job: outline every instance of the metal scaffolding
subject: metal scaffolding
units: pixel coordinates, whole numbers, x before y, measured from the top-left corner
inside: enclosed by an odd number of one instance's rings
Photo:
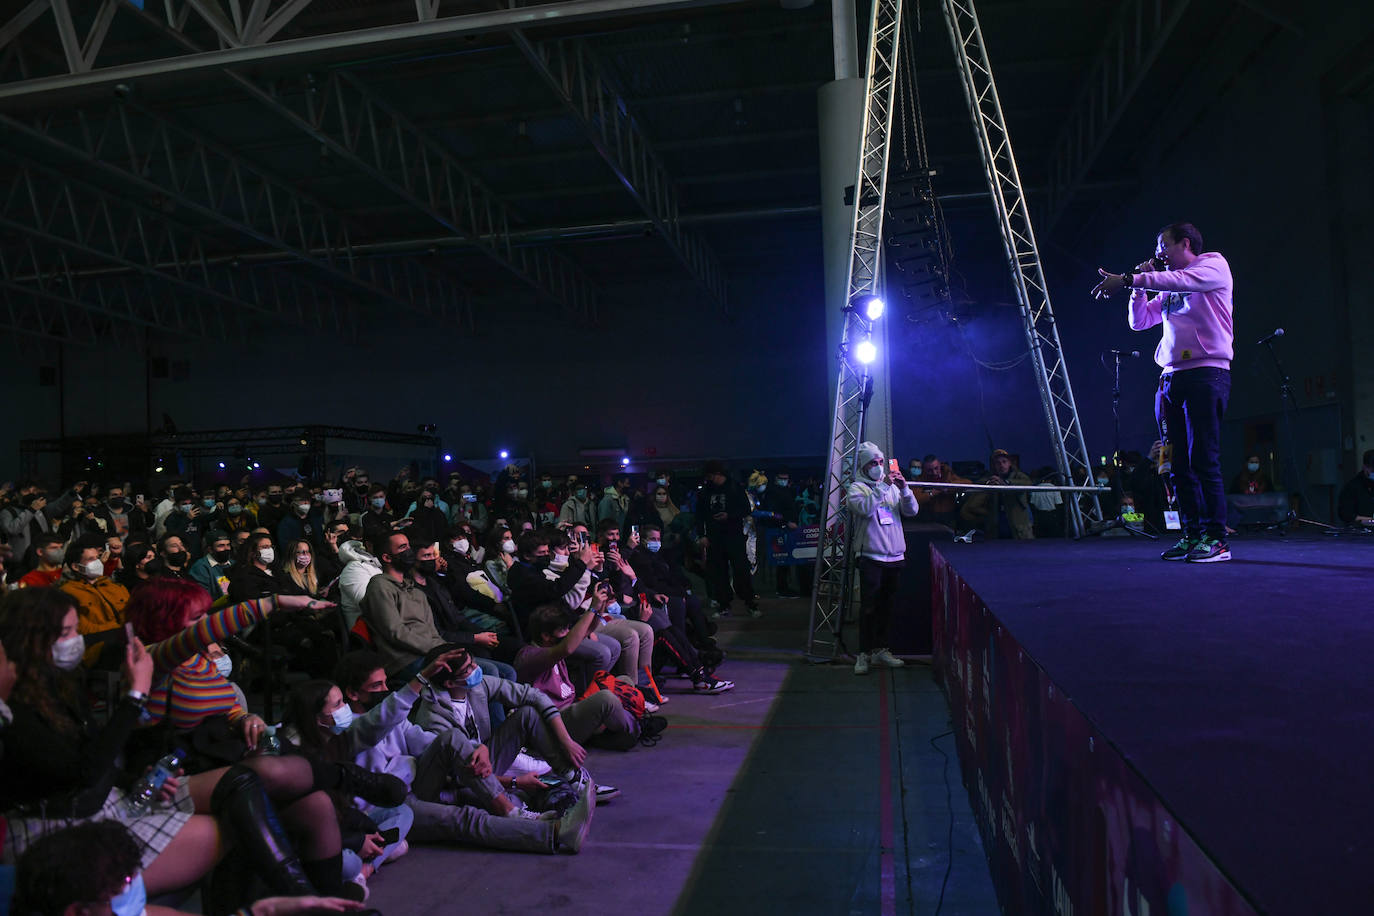
[[[865,103],[855,192],[844,328],[839,349],[836,397],[829,442],[827,467],[806,651],[810,657],[833,657],[843,651],[843,626],[858,584],[853,573],[853,529],[844,506],[844,489],[853,480],[858,446],[864,437],[865,416],[874,384],[867,365],[855,355],[860,343],[869,341],[874,326],[864,310],[867,300],[879,292],[889,144],[894,107],[903,0],[874,0],[869,36]]]
[[[807,644],[808,656],[831,659],[844,650],[843,627],[858,596],[853,566],[853,527],[843,507],[843,490],[856,474],[857,447],[864,437],[864,419],[873,384],[865,365],[854,361],[851,344],[870,335],[873,323],[861,314],[863,298],[878,291],[886,176],[902,11],[901,0],[874,0],[869,47],[865,109],[855,204],[847,304],[831,438]],[[1029,214],[973,0],[941,0],[1015,288],[1057,463],[1063,478],[1091,489],[1091,465],[1082,433]],[[1096,491],[1081,498],[1065,500],[1070,529],[1076,536],[1085,530],[1083,515],[1100,522],[1101,510]]]
[[[1092,467],[1076,406],[1030,216],[973,0],[944,0],[942,4],[982,160],[1018,302],[1043,409],[1052,435],[1052,448],[1062,480],[1089,486],[1092,481]],[[1081,504],[1079,500],[1065,500],[1069,530],[1076,536],[1085,532],[1084,513],[1093,521],[1102,521],[1102,508],[1095,494]]]

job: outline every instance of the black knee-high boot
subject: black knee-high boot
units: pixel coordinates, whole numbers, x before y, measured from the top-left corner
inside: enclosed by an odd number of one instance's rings
[[[380,807],[395,807],[403,804],[407,794],[405,782],[390,774],[374,772],[348,762],[328,762],[310,758],[314,788],[329,791],[338,791],[348,796],[356,796]]]
[[[211,798],[211,810],[227,827],[237,848],[275,895],[301,896],[317,894],[284,830],[257,774],[246,767],[237,765],[230,768],[215,786]]]

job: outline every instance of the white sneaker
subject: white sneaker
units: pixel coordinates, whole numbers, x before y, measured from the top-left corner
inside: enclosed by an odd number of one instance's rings
[[[892,668],[904,667],[905,662],[893,655],[888,648],[881,648],[872,652],[871,659],[872,664]]]
[[[865,675],[869,673],[870,669],[870,658],[868,653],[861,652],[857,655],[854,667],[854,675]]]

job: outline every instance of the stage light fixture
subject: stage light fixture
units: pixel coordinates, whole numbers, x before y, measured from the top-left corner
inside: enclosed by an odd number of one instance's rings
[[[621,466],[628,466],[630,463],[630,458],[627,456],[621,458]]]
[[[162,473],[163,471],[163,466],[159,464],[155,468],[155,473]]]
[[[509,458],[509,451],[504,449],[499,452],[499,458],[504,460]]]
[[[260,469],[260,465],[258,462],[254,461],[252,464],[252,468],[255,469]]]
[[[227,464],[223,461],[219,461],[218,464],[219,469],[225,469]]]
[[[448,463],[452,461],[452,455],[446,452],[443,456],[444,463]]]
[[[854,353],[859,362],[865,364],[870,364],[876,359],[877,351],[875,346],[870,340],[865,340],[858,343],[854,349]]]
[[[870,321],[874,321],[880,318],[883,314],[885,310],[885,304],[883,300],[877,296],[873,296],[865,303],[865,313]]]

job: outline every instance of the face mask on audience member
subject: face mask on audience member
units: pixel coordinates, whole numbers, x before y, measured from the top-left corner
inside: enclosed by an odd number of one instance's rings
[[[297,514],[303,517],[309,513],[311,506],[310,502],[297,502],[295,505],[295,510]]]
[[[473,671],[464,679],[464,685],[469,688],[474,688],[482,682],[483,677],[483,673],[480,667],[474,667]]]
[[[143,875],[141,871],[132,878],[127,888],[121,893],[111,898],[110,905],[112,916],[141,916],[145,913],[147,906],[147,898]]]
[[[451,546],[456,553],[465,555],[468,551],[470,546],[469,541],[465,538],[459,538],[451,541]]]
[[[587,492],[586,488],[580,487],[576,489],[575,494],[576,498],[580,500],[585,500],[587,496]]]
[[[775,479],[776,485],[780,487],[787,487],[790,483],[790,478],[783,476]]]
[[[655,494],[655,503],[658,505],[666,505],[668,501],[668,494],[664,493]]]
[[[238,504],[231,504],[225,509],[230,516],[237,516],[241,514],[243,510],[242,506]]]
[[[569,559],[567,554],[556,552],[552,556],[548,564],[550,569],[556,572],[560,572],[566,569],[569,564]]]
[[[422,574],[426,576],[437,574],[437,560],[431,559],[418,560],[416,564],[416,569]]]
[[[313,558],[310,553],[302,552],[296,554],[295,559],[296,564],[301,570],[309,567]]]
[[[922,466],[918,464],[914,464],[909,467],[908,473],[908,477],[913,478],[918,478],[921,476]]]
[[[268,547],[260,548],[257,553],[259,562],[266,566],[271,566],[275,560],[275,552],[273,547],[269,546]]]
[[[52,655],[55,665],[62,670],[73,670],[79,665],[85,650],[84,638],[78,634],[69,638],[56,640],[52,648]]]
[[[184,503],[179,505],[179,510],[186,515],[190,515],[194,507],[194,503]]]
[[[283,493],[268,493],[268,501],[274,505],[282,503],[283,498]]]
[[[550,489],[552,486],[552,479],[541,479],[540,484],[541,489]]]
[[[84,564],[81,571],[84,577],[88,580],[93,581],[101,577],[104,573],[104,564],[98,558],[90,561]]]
[[[544,555],[540,556],[534,556],[531,561],[535,567],[543,568],[550,566],[552,559],[552,555]]]
[[[354,718],[354,714],[350,706],[344,704],[333,711],[331,715],[333,722],[330,728],[331,732],[336,735],[341,734],[349,728],[353,722]]]
[[[266,497],[257,497],[256,502],[259,507],[267,506],[268,501]]]
[[[60,548],[43,551],[44,558],[50,565],[60,565],[64,556],[64,550]]]
[[[185,564],[187,557],[187,552],[183,550],[174,550],[166,553],[165,557],[165,561],[168,566],[174,568],[180,568]]]
[[[1105,486],[1109,483],[1109,478],[1105,476],[1099,476],[1095,479],[1098,486]]]
[[[1252,473],[1258,472],[1260,466],[1258,462],[1248,462],[1247,465],[1247,470]]]
[[[115,512],[122,512],[127,506],[127,501],[121,497],[115,497],[110,499],[109,499],[107,503],[110,509]]]
[[[528,489],[521,487],[516,492],[518,498],[523,499],[528,498],[529,493]]]
[[[214,509],[216,505],[216,500],[212,497],[207,497],[202,499],[202,504],[205,509]]]
[[[645,542],[646,549],[652,553],[660,552],[662,545],[661,539],[655,538],[651,538]]]
[[[668,482],[666,477],[659,476],[656,480],[657,485],[662,486],[667,486]]]
[[[403,573],[408,572],[416,567],[417,562],[416,551],[412,548],[408,548],[392,556],[391,564],[394,568]]]
[[[231,657],[226,654],[215,658],[213,662],[220,676],[227,679],[233,671],[233,663]]]
[[[232,556],[232,548],[223,548],[212,551],[211,557],[218,563],[224,563],[230,560]]]
[[[883,474],[883,470],[881,464],[878,464],[866,469],[865,473],[867,477],[875,482],[881,480]]]
[[[514,541],[510,539],[504,539],[501,543],[502,552],[509,555],[514,554],[516,550],[516,546]]]
[[[371,505],[374,510],[381,511],[384,507],[386,502],[384,497],[375,497],[370,500]]]

